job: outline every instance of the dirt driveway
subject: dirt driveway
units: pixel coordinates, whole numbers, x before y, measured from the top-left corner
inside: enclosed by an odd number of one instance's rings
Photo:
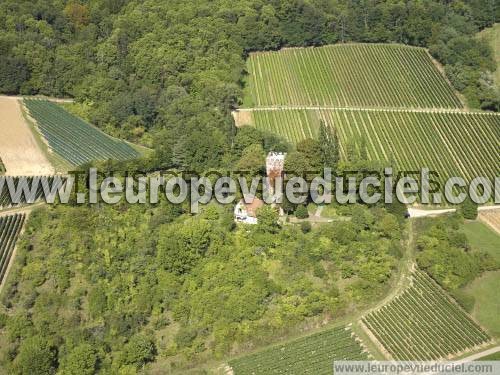
[[[28,176],[33,175],[50,175],[54,174],[54,169],[38,145],[28,125],[25,121],[22,114],[19,99],[14,97],[0,96],[0,156],[6,169],[6,175],[11,175],[15,176],[24,175]]]

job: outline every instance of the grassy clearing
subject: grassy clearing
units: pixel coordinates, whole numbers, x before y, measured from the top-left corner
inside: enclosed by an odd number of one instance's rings
[[[463,108],[462,104],[425,49],[395,44],[339,44],[315,48],[298,48],[286,49],[276,52],[261,52],[251,54],[247,64],[249,75],[246,80],[246,92],[244,104],[260,107],[281,105],[355,107],[426,108]]]
[[[496,353],[480,358],[476,361],[500,361],[500,352],[496,352]]]
[[[498,235],[491,229],[486,225],[481,222],[477,221],[465,222],[463,229],[466,235],[473,250],[481,250],[487,252],[497,259],[500,263],[500,236]]]
[[[500,306],[500,271],[494,272],[486,272],[461,290],[475,299],[475,303],[472,312],[473,317],[493,336],[500,337],[500,320],[499,316]],[[487,252],[500,261],[500,237],[486,225],[478,221],[471,221],[464,224],[463,229],[468,239],[473,251],[481,250]]]
[[[481,325],[487,329],[490,334],[500,339],[500,287],[500,271],[493,272],[487,272],[475,280],[465,288],[465,292],[475,297],[475,303],[472,315]]]

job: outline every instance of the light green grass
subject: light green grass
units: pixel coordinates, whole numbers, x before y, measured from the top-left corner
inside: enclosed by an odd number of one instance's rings
[[[469,286],[465,288],[465,292],[475,297],[475,305],[472,314],[475,319],[492,335],[500,339],[500,271],[496,271],[494,272],[487,272],[472,282]]]
[[[483,357],[480,358],[476,361],[491,361],[495,360],[496,361],[500,361],[500,352],[496,352],[496,353]]]
[[[466,235],[473,250],[481,250],[487,252],[497,259],[500,263],[500,236],[498,235],[486,225],[484,223],[477,221],[471,222],[466,222],[463,228]]]
[[[475,305],[472,313],[475,319],[494,336],[500,337],[500,271],[494,272],[486,272],[462,290],[475,298]],[[490,254],[500,261],[500,237],[486,225],[478,221],[465,222],[463,227],[473,251],[481,250]]]

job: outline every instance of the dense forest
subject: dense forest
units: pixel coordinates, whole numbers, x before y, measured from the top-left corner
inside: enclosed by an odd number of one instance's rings
[[[68,1],[50,0],[27,1],[7,0],[0,3],[0,92],[74,97],[78,104],[76,111],[108,132],[156,148],[156,157],[151,162],[156,166],[188,167],[202,170],[229,164],[232,160],[228,155],[234,134],[230,110],[238,105],[245,76],[245,57],[249,51],[275,49],[287,46],[305,46],[349,42],[395,42],[427,47],[442,64],[451,82],[463,93],[471,107],[499,110],[499,94],[493,85],[491,72],[495,69],[491,51],[486,43],[475,37],[476,32],[498,21],[500,12],[496,0],[450,1],[421,0],[399,1],[292,0],[186,1],[143,1],[109,0]]]
[[[164,372],[247,350],[280,337],[301,324],[320,325],[379,298],[386,289],[393,269],[402,255],[401,222],[381,208],[368,208],[358,205],[344,208],[350,220],[328,224],[314,230],[297,226],[278,226],[275,210],[268,206],[259,213],[259,224],[250,228],[243,227],[235,230],[231,209],[213,205],[206,206],[202,214],[195,216],[186,215],[183,207],[163,202],[154,206],[108,206],[88,208],[61,206],[37,210],[32,216],[18,250],[17,260],[1,303],[11,310],[8,318],[0,311],[0,329],[4,328],[0,355],[3,368],[14,374],[50,374],[57,368],[60,374],[92,374],[97,369],[104,374],[133,374],[145,364],[156,360]]]

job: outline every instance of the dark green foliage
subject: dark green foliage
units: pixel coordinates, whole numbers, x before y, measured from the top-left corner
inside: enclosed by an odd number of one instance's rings
[[[309,217],[309,213],[306,206],[304,205],[298,205],[294,212],[295,216],[299,219],[305,219]]]
[[[155,344],[152,339],[147,337],[143,335],[134,335],[130,340],[124,347],[123,359],[124,363],[136,366],[137,368],[142,367],[145,363],[150,362],[154,359],[156,352]]]
[[[467,197],[465,201],[462,204],[460,208],[460,212],[463,217],[468,220],[474,220],[477,218],[478,214],[478,205],[471,200],[470,197]]]
[[[500,265],[494,260],[490,254],[479,250],[473,253],[469,251],[469,246],[466,238],[459,228],[463,219],[458,215],[453,215],[440,218],[430,219],[419,222],[419,234],[417,238],[416,245],[418,251],[417,256],[417,260],[419,267],[425,270],[440,284],[447,290],[453,291],[468,284],[484,271],[489,270],[498,269]]]
[[[22,341],[19,348],[18,354],[15,359],[13,369],[13,373],[16,374],[45,375],[53,373],[56,364],[55,359],[55,352],[44,337],[37,335],[28,338]]]
[[[244,149],[252,145],[259,144],[266,153],[271,151],[280,152],[287,152],[290,146],[283,140],[274,134],[265,132],[254,127],[248,126],[239,128],[233,142],[233,151],[236,156],[241,156]]]
[[[278,231],[279,227],[278,219],[279,217],[277,210],[269,205],[266,205],[257,210],[257,216],[258,222],[257,226],[259,230],[263,232],[274,233]]]
[[[496,67],[491,49],[486,42],[474,36],[477,30],[474,25],[470,23],[464,15],[452,14],[447,16],[444,23],[435,28],[435,32],[430,42],[430,52],[444,65],[446,73],[455,88],[463,93],[471,107],[494,111],[500,111],[500,95],[494,84],[491,72],[495,71]]]
[[[40,346],[50,362],[40,361],[41,366],[52,366],[63,374],[92,372],[95,367],[110,374],[146,366],[157,359],[157,352],[166,360],[176,360],[180,369],[207,358],[222,358],[235,348],[268,342],[309,319],[327,315],[341,315],[346,307],[366,303],[382,293],[396,261],[394,247],[400,247],[400,230],[388,231],[380,224],[393,217],[378,209],[358,208],[357,217],[376,217],[376,220],[360,220],[331,224],[326,223],[314,228],[279,224],[276,210],[266,205],[258,213],[259,225],[231,228],[226,217],[232,218],[232,212],[224,207],[208,204],[198,216],[182,214],[163,201],[155,206],[46,207],[33,212],[18,250],[16,263],[2,293],[12,311],[1,334],[5,343],[0,350],[2,367],[28,366],[26,359],[40,355],[23,347],[29,338],[44,336],[50,344]],[[338,288],[337,283],[341,277],[363,281],[353,283],[348,291]],[[164,339],[150,333],[152,328],[168,332]],[[60,276],[63,264],[71,273]],[[311,277],[319,278],[318,283],[310,281]],[[58,365],[54,362],[57,351]]]
[[[339,141],[336,130],[335,128],[326,126],[323,120],[320,120],[320,125],[318,137],[318,141],[322,155],[322,160],[323,166],[335,170],[340,159],[340,152]]]
[[[66,356],[62,358],[60,366],[62,375],[70,375],[74,374],[91,375],[95,373],[97,362],[97,357],[95,349],[90,344],[86,343],[81,343],[76,347],[71,350]]]
[[[8,316],[5,314],[0,312],[0,329],[3,329],[5,326],[6,325]]]
[[[2,53],[0,56],[0,92],[7,94],[15,94],[19,92],[24,82],[29,79],[29,72],[28,67],[25,61],[20,58],[7,56]]]
[[[221,1],[213,2],[179,1],[160,3],[153,0],[141,1],[126,1],[62,2],[53,0],[42,2],[7,0],[0,5],[0,92],[10,94],[66,96],[76,97],[76,107],[88,115],[86,119],[114,135],[155,147],[155,164],[163,166],[187,166],[201,169],[225,163],[222,154],[229,152],[235,133],[230,112],[241,100],[241,85],[244,74],[244,59],[249,51],[275,49],[286,46],[308,46],[350,41],[369,42],[392,42],[431,47],[431,52],[443,63],[451,80],[467,97],[471,105],[493,110],[498,109],[498,94],[492,87],[489,72],[494,69],[490,50],[473,36],[477,30],[497,22],[498,11],[495,3],[471,2],[465,7],[455,2],[420,1],[412,0],[404,5],[388,2],[355,2],[343,0],[334,4],[319,1],[283,0],[264,4],[256,0]],[[203,43],[199,42],[199,30],[203,30]]]
[[[312,227],[310,222],[308,221],[304,221],[300,223],[300,227],[302,232],[305,233],[307,233],[311,231]]]

